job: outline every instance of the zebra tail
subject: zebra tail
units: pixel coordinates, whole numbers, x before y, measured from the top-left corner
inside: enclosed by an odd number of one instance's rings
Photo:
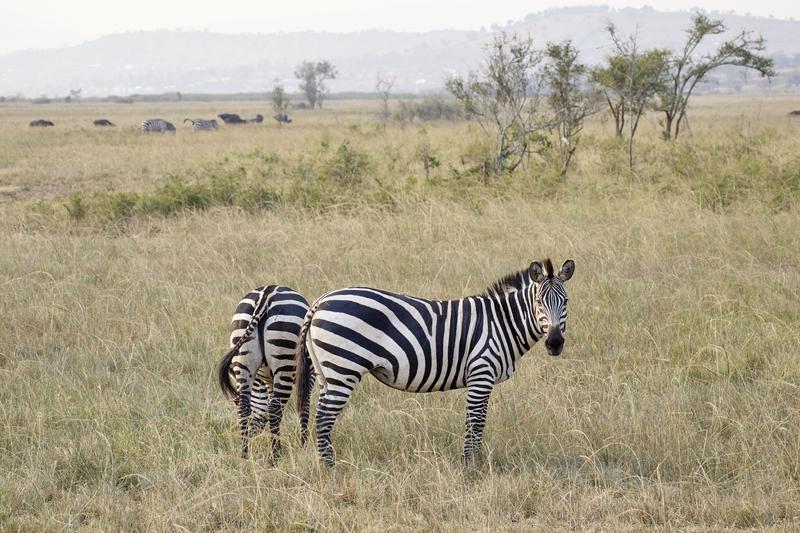
[[[264,317],[269,307],[266,303],[267,292],[266,287],[261,293],[258,300],[255,305],[253,316],[240,337],[230,351],[223,356],[218,368],[218,381],[223,395],[230,398],[238,398],[238,392],[233,385],[229,377],[229,371],[232,360],[239,352],[243,344],[253,339],[252,334]]]
[[[238,396],[238,392],[231,382],[229,375],[229,369],[233,358],[238,354],[240,346],[238,344],[225,354],[220,363],[218,369],[218,379],[220,388],[223,394],[227,398],[235,398]]]
[[[302,413],[307,408],[310,398],[310,381],[312,378],[310,364],[310,356],[306,344],[307,336],[314,310],[312,307],[307,313],[301,328],[296,347],[295,358],[297,370],[295,385],[297,392],[296,406],[298,413]]]

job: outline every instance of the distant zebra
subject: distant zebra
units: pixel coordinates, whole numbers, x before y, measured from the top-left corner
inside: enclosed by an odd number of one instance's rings
[[[273,118],[280,124],[288,123],[292,123],[292,119],[285,113],[279,113],[273,116]]]
[[[163,133],[168,132],[175,133],[176,129],[174,125],[166,120],[160,119],[149,119],[143,121],[141,125],[142,131],[146,133],[151,132]]]
[[[112,127],[116,126],[113,123],[106,119],[97,119],[93,121],[94,126],[101,127]]]
[[[458,300],[432,301],[365,287],[346,288],[328,293],[314,303],[304,319],[297,352],[298,370],[295,386],[298,392],[298,409],[307,409],[310,395],[311,363],[319,379],[321,388],[316,417],[317,447],[322,460],[330,467],[334,462],[331,434],[334,423],[360,380],[368,373],[392,388],[412,392],[444,391],[467,388],[466,431],[462,459],[470,463],[480,451],[489,396],[495,385],[511,377],[524,354],[541,338],[546,335],[545,345],[550,355],[559,355],[563,347],[567,316],[567,294],[563,285],[574,274],[574,262],[568,259],[556,275],[548,258],[543,263],[533,262],[528,268],[500,279],[482,294]]]
[[[300,327],[308,308],[308,303],[301,295],[289,288],[273,285],[256,288],[247,294],[238,304],[233,315],[231,326],[231,349],[222,359],[218,368],[218,381],[223,394],[234,398],[237,408],[241,437],[241,456],[247,459],[249,439],[261,431],[268,421],[272,435],[272,456],[276,459],[280,452],[279,430],[284,407],[291,393],[295,376],[295,354]],[[300,411],[301,441],[304,445],[308,437],[308,409]],[[307,386],[314,387],[312,377]]]
[[[189,122],[191,123],[195,132],[200,131],[210,131],[218,129],[218,122],[214,119],[207,120],[205,119],[190,119],[188,118],[184,120],[184,123]]]
[[[43,119],[38,119],[30,122],[30,127],[53,127],[54,123],[51,121]]]

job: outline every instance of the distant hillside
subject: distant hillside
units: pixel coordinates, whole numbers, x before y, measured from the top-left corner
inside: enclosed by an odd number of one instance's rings
[[[584,62],[598,63],[610,50],[605,27],[610,20],[627,33],[638,29],[643,45],[675,47],[681,42],[690,17],[689,12],[659,12],[650,8],[613,10],[606,7],[579,7],[546,10],[505,26],[479,31],[441,31],[421,33],[370,31],[343,34],[310,32],[279,34],[228,34],[164,31],[114,34],[70,48],[18,52],[0,57],[0,95],[53,96],[66,95],[70,89],[82,88],[87,96],[177,91],[199,93],[261,92],[271,86],[273,78],[281,78],[292,90],[294,66],[301,60],[327,58],[338,67],[341,76],[330,84],[333,91],[372,91],[377,72],[388,72],[397,77],[397,91],[420,92],[439,90],[447,73],[473,68],[480,63],[483,45],[494,31],[502,29],[530,34],[538,44],[571,38],[582,51]],[[732,33],[742,28],[754,29],[767,39],[768,53],[774,56],[783,75],[773,82],[773,87],[799,86],[800,79],[800,22],[718,13],[712,14],[725,20]],[[765,87],[764,82],[735,70],[720,76],[707,89],[726,92]]]

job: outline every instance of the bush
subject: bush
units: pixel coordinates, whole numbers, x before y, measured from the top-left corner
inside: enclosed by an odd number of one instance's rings
[[[394,115],[394,119],[402,123],[407,123],[415,121],[424,121],[445,120],[449,121],[462,120],[464,117],[464,113],[461,107],[457,103],[446,100],[441,97],[428,97],[421,100],[404,100],[399,102],[399,108]]]
[[[334,154],[322,163],[320,171],[322,177],[343,185],[351,185],[360,184],[371,165],[367,153],[359,151],[350,147],[349,141],[345,140],[340,145]]]

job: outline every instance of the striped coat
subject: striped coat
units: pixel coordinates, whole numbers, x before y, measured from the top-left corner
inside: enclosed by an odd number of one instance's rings
[[[318,451],[325,462],[332,466],[331,431],[336,419],[362,377],[368,373],[392,388],[412,392],[429,392],[467,388],[466,433],[463,458],[471,461],[480,448],[488,400],[494,386],[512,376],[521,358],[543,336],[549,354],[558,356],[563,348],[567,314],[567,296],[563,285],[574,273],[574,262],[567,261],[556,275],[550,261],[546,260],[498,281],[483,294],[457,300],[433,301],[371,288],[355,287],[330,292],[314,302],[304,321],[298,351],[298,406],[302,409],[308,405],[307,385],[312,365],[322,385],[316,418]]]
[[[218,365],[218,379],[221,390],[236,402],[242,442],[241,456],[247,458],[249,439],[261,431],[269,423],[272,436],[272,456],[277,457],[280,453],[279,430],[284,408],[293,388],[296,368],[295,355],[300,328],[308,307],[307,301],[292,289],[275,285],[256,288],[250,292],[239,302],[232,317],[230,341],[231,348]],[[301,414],[301,439],[304,443],[307,438],[308,409]]]

